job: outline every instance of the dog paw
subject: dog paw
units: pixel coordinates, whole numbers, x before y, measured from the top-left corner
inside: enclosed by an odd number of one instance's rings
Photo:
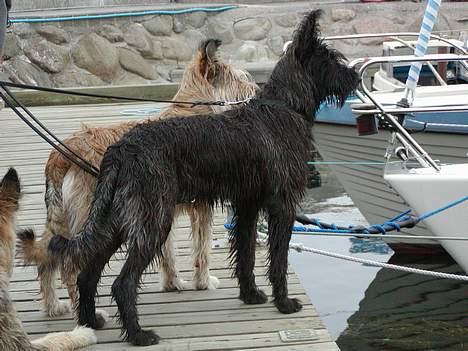
[[[100,309],[96,309],[95,316],[96,314],[96,320],[95,329],[102,329],[109,320],[110,319],[109,314],[105,311]]]
[[[56,317],[61,316],[70,312],[71,312],[71,306],[69,302],[70,301],[62,301],[58,300],[53,304],[49,305],[45,307],[47,313],[49,317]]]
[[[194,280],[194,288],[197,290],[215,290],[220,287],[221,284],[218,278],[214,276],[208,276],[208,279],[205,281],[200,281]]]
[[[165,291],[169,292],[174,291],[181,291],[185,290],[188,286],[188,283],[184,280],[177,277],[174,279],[162,282],[161,285],[161,291]]]
[[[239,298],[246,304],[263,304],[267,302],[268,298],[266,294],[261,290],[257,288],[240,294]]]
[[[133,345],[138,346],[145,346],[154,345],[159,343],[160,338],[154,331],[150,330],[141,330],[136,333],[134,337],[130,340]]]
[[[80,347],[84,347],[89,345],[96,344],[98,340],[94,330],[93,329],[81,326],[76,326],[71,333],[75,339],[80,340]]]
[[[273,301],[275,305],[281,313],[288,314],[294,313],[299,311],[302,309],[302,305],[300,301],[296,298],[292,299],[286,298],[285,299]]]

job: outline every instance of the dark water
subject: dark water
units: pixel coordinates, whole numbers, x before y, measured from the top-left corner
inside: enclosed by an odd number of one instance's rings
[[[313,254],[295,252],[290,254],[292,264],[331,335],[342,351],[433,350],[468,351],[468,284],[460,281],[442,279],[374,267]],[[314,248],[385,262],[450,273],[462,273],[462,269],[447,256],[411,256],[393,252],[384,242],[334,237],[296,235],[293,240]],[[324,221],[339,224],[366,224],[365,220],[328,169],[322,169],[322,188],[309,190],[307,197],[302,205],[305,212]]]

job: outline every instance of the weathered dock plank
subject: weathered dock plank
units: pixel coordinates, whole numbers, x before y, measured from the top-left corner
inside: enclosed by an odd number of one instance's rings
[[[293,270],[289,269],[289,293],[303,301],[305,307],[301,312],[291,315],[281,315],[271,302],[264,305],[246,305],[237,299],[239,291],[229,266],[228,249],[222,245],[212,250],[210,273],[220,279],[222,287],[213,291],[195,291],[190,288],[182,292],[160,292],[159,287],[159,273],[149,269],[144,275],[138,302],[142,326],[155,329],[162,338],[161,344],[144,348],[144,350],[186,351],[191,350],[287,350],[338,351]],[[44,228],[45,210],[43,201],[44,181],[43,170],[51,148],[8,109],[4,109],[0,114],[0,172],[5,172],[7,167],[14,166],[21,176],[24,193],[18,218],[18,227],[33,227],[39,235]],[[35,107],[32,112],[59,137],[63,138],[79,128],[82,123],[89,125],[104,125],[149,117],[147,113],[163,105],[141,104],[117,104],[73,106]],[[25,329],[34,338],[52,332],[72,329],[75,323],[71,315],[50,318],[41,310],[39,288],[36,278],[36,267],[22,265],[20,253],[14,272],[10,290]],[[175,231],[177,247],[177,263],[182,279],[187,280],[189,287],[192,277],[190,226],[188,218],[180,217]],[[118,310],[110,298],[110,286],[123,266],[125,250],[113,258],[101,281],[99,293],[98,307],[106,310],[113,316]],[[97,331],[99,344],[85,349],[91,351],[122,351],[139,349],[121,341],[119,325],[113,319],[103,330]],[[271,288],[265,276],[265,250],[259,247],[255,268],[258,284],[271,297]],[[214,224],[214,236],[218,243],[224,243],[225,231],[223,226],[224,214],[219,210],[216,214]],[[310,331],[308,338],[282,339],[280,332],[286,331],[304,335]],[[58,293],[60,298],[67,299],[66,290],[60,286]]]

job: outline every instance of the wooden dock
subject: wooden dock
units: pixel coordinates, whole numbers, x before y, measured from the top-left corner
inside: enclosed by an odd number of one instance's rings
[[[140,322],[144,328],[153,328],[161,337],[161,344],[140,349],[120,340],[120,328],[113,319],[104,329],[97,332],[99,344],[85,349],[99,351],[107,350],[120,351],[133,349],[152,350],[312,350],[329,351],[338,349],[315,310],[294,272],[290,271],[289,280],[290,295],[299,298],[305,305],[301,312],[290,315],[281,315],[270,302],[263,305],[246,305],[236,298],[239,293],[237,282],[232,278],[227,257],[228,251],[224,244],[212,250],[211,263],[211,273],[221,280],[221,288],[211,291],[159,292],[159,274],[149,270],[144,277],[144,284],[139,294]],[[18,171],[22,181],[24,194],[18,219],[18,227],[33,227],[38,234],[43,230],[45,218],[43,171],[50,149],[48,145],[7,108],[0,112],[0,173],[4,174],[9,166],[14,166]],[[154,104],[108,104],[104,105],[38,107],[32,109],[33,113],[61,139],[80,127],[80,122],[92,125],[107,125],[121,121],[147,117],[146,113],[159,106]],[[25,329],[33,339],[50,332],[70,330],[76,325],[71,315],[51,319],[41,310],[39,288],[36,278],[36,267],[24,266],[18,261],[12,279],[10,291]],[[189,238],[189,222],[187,218],[179,218],[177,228],[177,262],[182,278],[190,282],[192,274],[191,252],[191,242]],[[108,311],[112,317],[116,311],[116,304],[110,301],[110,287],[122,264],[122,257],[116,255],[104,275],[100,285],[98,306]],[[265,250],[259,247],[256,265],[257,284],[271,295],[271,289],[265,276]],[[223,216],[219,211],[215,217],[214,236],[222,244],[226,232],[223,226]],[[66,289],[60,288],[60,298],[66,298]]]

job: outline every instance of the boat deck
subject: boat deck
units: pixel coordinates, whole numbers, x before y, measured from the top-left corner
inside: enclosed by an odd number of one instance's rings
[[[301,312],[290,315],[281,315],[270,302],[263,305],[246,305],[236,298],[239,292],[236,281],[232,279],[229,267],[228,250],[224,244],[223,212],[218,211],[215,218],[214,235],[220,245],[212,250],[211,263],[211,273],[221,280],[221,288],[211,291],[159,292],[159,274],[152,269],[144,275],[144,282],[138,300],[141,324],[146,328],[153,328],[161,337],[161,344],[144,348],[144,350],[310,350],[330,351],[338,349],[306,294],[297,276],[290,270],[289,287],[290,295],[299,298],[305,305]],[[50,150],[49,146],[8,109],[0,111],[0,173],[4,174],[9,166],[14,166],[21,176],[24,194],[18,219],[18,227],[32,227],[40,234],[45,220],[45,210],[43,202],[44,182],[43,170]],[[61,139],[80,127],[80,122],[92,125],[107,125],[121,121],[146,117],[145,113],[155,109],[156,104],[108,104],[100,105],[42,107],[32,108],[33,113]],[[33,339],[50,332],[71,330],[75,324],[71,314],[56,318],[50,318],[41,310],[39,288],[36,278],[36,267],[22,266],[19,259],[12,278],[10,291],[25,329]],[[183,279],[191,282],[192,268],[190,253],[189,224],[188,218],[179,218],[177,226],[177,263]],[[85,349],[94,351],[140,349],[121,341],[119,326],[113,319],[104,329],[97,332],[99,344]],[[110,287],[122,264],[122,253],[113,258],[100,284],[98,307],[107,310],[111,316],[115,314],[116,307],[109,297]],[[257,284],[271,295],[271,289],[265,277],[265,250],[259,247],[256,264]],[[66,299],[66,289],[60,288],[60,297]]]

